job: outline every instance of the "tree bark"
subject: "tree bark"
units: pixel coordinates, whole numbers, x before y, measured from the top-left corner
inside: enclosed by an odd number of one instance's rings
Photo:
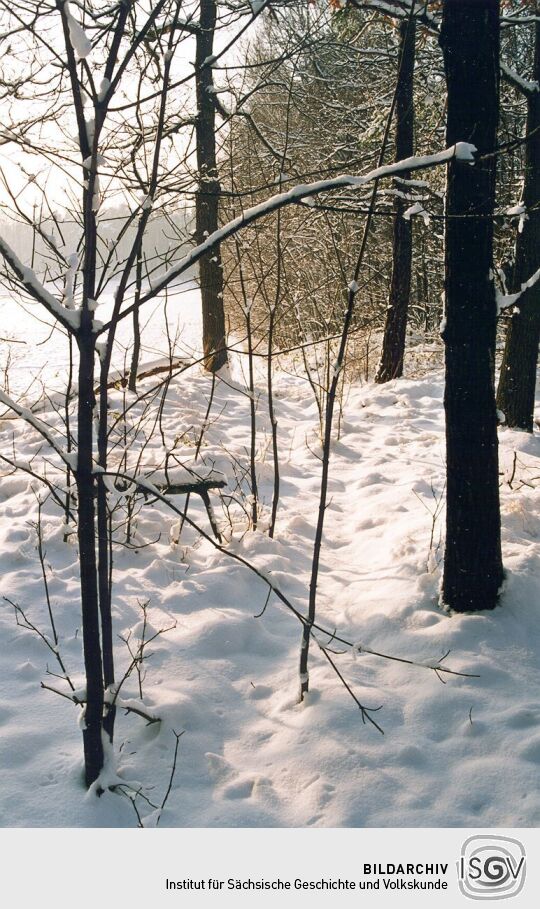
[[[389,303],[387,309],[381,356],[374,382],[381,384],[402,376],[406,333],[408,307],[410,294],[412,262],[412,221],[403,218],[408,202],[397,195],[394,202],[395,215],[393,225],[393,263]],[[405,159],[414,155],[414,77],[416,28],[414,18],[410,17],[400,24],[399,74],[396,95],[396,137],[395,141],[396,161]],[[403,185],[396,181],[396,189],[401,190]],[[409,174],[405,171],[403,178],[408,178]]]
[[[128,386],[130,391],[136,392],[141,346],[140,319],[139,307],[136,305],[133,312],[133,348],[129,374],[129,381]],[[137,254],[136,267],[136,279],[135,302],[137,304],[140,298],[142,289],[142,249],[139,249]]]
[[[447,489],[446,543],[442,595],[443,603],[460,612],[494,608],[503,578],[500,535],[500,516],[498,478],[498,448],[494,377],[496,318],[495,286],[492,277],[494,199],[495,195],[495,157],[481,159],[482,154],[493,151],[496,144],[499,104],[499,0],[445,0],[440,42],[443,49],[448,93],[447,146],[462,140],[476,145],[479,159],[473,166],[454,158],[448,168],[445,268],[446,323],[442,334],[445,343],[446,383],[444,404],[446,417]]]
[[[540,336],[540,281],[525,291],[518,303],[519,311],[512,316],[508,328],[500,375],[497,399],[498,407],[504,412],[506,425],[528,431],[533,432],[537,365]],[[522,231],[517,234],[515,252],[515,262],[512,278],[512,291],[516,293],[538,268],[540,253],[540,91],[529,92],[527,99],[527,132],[531,137],[526,145],[523,195],[522,199],[527,215]],[[534,80],[540,81],[540,22],[535,24]],[[540,13],[540,3],[536,11]]]
[[[197,106],[196,129],[196,151],[199,178],[196,196],[196,240],[199,245],[207,236],[218,229],[220,186],[216,163],[215,122],[215,104],[212,96],[214,89],[211,65],[204,63],[212,56],[216,16],[216,0],[200,0],[200,18],[196,41],[196,86]],[[215,372],[227,362],[223,292],[223,273],[220,250],[219,246],[202,258],[199,263],[199,272],[202,304],[204,364],[207,370]]]
[[[78,447],[76,476],[78,503],[78,532],[84,663],[86,678],[86,703],[83,730],[83,740],[86,785],[90,786],[97,778],[103,766],[104,758],[102,736],[104,699],[97,576],[95,513],[93,458],[94,362],[94,337],[92,333],[92,315],[86,308],[82,313],[81,327],[77,337],[79,349]]]

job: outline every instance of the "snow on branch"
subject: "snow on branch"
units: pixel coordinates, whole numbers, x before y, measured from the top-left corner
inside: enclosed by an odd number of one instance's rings
[[[59,302],[41,283],[32,269],[24,265],[13,250],[4,239],[0,236],[0,253],[11,269],[30,295],[45,307],[49,313],[55,317],[68,331],[73,332],[79,327],[81,313],[70,310]]]
[[[362,10],[371,10],[396,19],[403,19],[412,16],[431,32],[436,33],[439,31],[439,22],[434,15],[427,10],[427,4],[418,4],[417,8],[408,0],[395,0],[395,2],[389,2],[389,0],[351,0],[351,5],[356,8]]]
[[[0,390],[0,402],[10,409],[36,430],[48,443],[51,447],[70,468],[76,470],[76,454],[65,452],[55,439],[48,427],[27,408],[18,403],[9,396],[4,391]]]
[[[141,297],[137,304],[132,304],[119,315],[118,319],[123,319],[139,306],[151,300],[179,276],[222,242],[259,219],[291,204],[296,204],[309,197],[344,187],[362,187],[374,181],[398,174],[432,167],[447,163],[454,158],[474,165],[476,149],[475,145],[465,142],[459,142],[449,148],[434,154],[422,156],[413,156],[400,161],[378,167],[362,176],[354,175],[343,175],[307,184],[300,184],[283,193],[277,194],[257,205],[245,210],[242,214],[211,234],[157,280],[151,283],[149,291]],[[113,322],[108,322],[100,328],[98,333],[105,332]]]
[[[440,28],[440,19],[427,9],[427,3],[422,4],[418,3],[416,9],[410,0],[375,0],[349,0],[352,6],[358,9],[372,10],[396,19],[403,19],[414,14],[415,19],[432,32],[437,33]],[[500,17],[501,28],[533,24],[540,21],[540,16],[533,14],[522,13],[518,14],[509,13]]]
[[[502,75],[505,79],[522,93],[526,95],[530,95],[540,90],[539,82],[535,81],[530,81],[523,78],[505,63],[501,61],[500,66]]]
[[[428,211],[424,207],[420,201],[417,201],[411,206],[403,213],[403,218],[406,220],[410,220],[412,216],[421,215],[426,226],[428,226],[430,221],[430,216]]]
[[[525,25],[540,22],[540,16],[532,14],[526,14],[518,15],[508,14],[501,16],[501,27],[509,25]]]
[[[540,279],[540,267],[526,282],[522,283],[519,291],[512,294],[503,294],[498,288],[496,292],[497,314],[500,314],[503,310],[515,305],[524,293],[535,285]]]
[[[413,15],[418,22],[431,33],[437,35],[440,31],[440,21],[427,10],[427,3],[417,10],[412,7],[410,0],[364,0],[350,0],[352,6],[358,9],[368,9],[399,20]],[[538,82],[524,79],[508,65],[501,61],[500,65],[501,75],[511,84],[526,96],[540,90]],[[501,16],[501,26],[519,25],[539,21],[539,16]]]
[[[69,31],[70,40],[74,50],[79,60],[85,59],[92,50],[92,44],[81,25],[74,17],[70,10],[68,0],[64,4],[64,10]]]

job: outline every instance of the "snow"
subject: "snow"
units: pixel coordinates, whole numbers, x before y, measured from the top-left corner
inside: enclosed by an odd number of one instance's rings
[[[525,225],[525,221],[529,218],[528,214],[524,205],[520,203],[507,209],[506,214],[511,217],[519,216],[518,227],[518,232],[522,233]]]
[[[521,203],[511,207],[506,210],[506,214],[510,216],[515,216],[523,214],[526,210],[525,206]]]
[[[172,486],[183,485],[191,485],[198,482],[206,481],[222,483],[227,481],[223,471],[217,471],[207,467],[194,463],[185,463],[181,465],[169,464],[166,470],[157,468],[152,470],[148,478],[155,486],[168,485]]]
[[[395,177],[396,181],[405,186],[414,188],[423,189],[428,188],[429,185],[426,181],[422,180],[409,179],[401,177]]]
[[[12,413],[20,417],[23,421],[31,426],[41,437],[47,441],[53,451],[60,456],[60,459],[71,466],[71,460],[74,456],[65,452],[54,431],[52,431],[47,424],[33,414],[31,410],[14,400],[11,396],[0,390],[0,402],[6,406]]]
[[[49,393],[65,388],[68,372],[68,348],[67,339],[51,329],[54,320],[33,306],[26,309],[16,304],[13,297],[0,296],[0,318],[4,325],[4,336],[0,341],[0,370],[10,361],[10,389],[17,394],[35,393],[40,382],[45,382]],[[201,317],[199,295],[192,281],[187,281],[169,291],[168,316],[171,338],[179,337],[174,352],[175,357],[191,358],[200,354]],[[141,316],[144,329],[142,358],[152,366],[164,365],[163,352],[166,348],[166,325],[162,309],[149,304]],[[130,341],[131,327],[127,322],[121,322],[117,332],[117,342],[113,355],[113,366],[119,376],[125,372],[127,347]],[[113,286],[108,293],[102,295],[96,312],[99,320],[104,321],[112,313],[114,290]],[[97,341],[98,354],[104,354],[105,346],[103,341]],[[12,344],[5,340],[6,336],[25,342]],[[80,316],[78,309],[70,312],[78,320]],[[34,317],[37,313],[44,322],[39,323]],[[8,332],[8,325],[15,325],[14,329]],[[64,297],[67,312],[67,301]]]
[[[149,292],[141,297],[141,304],[154,297],[173,280],[195,264],[208,251],[249,224],[287,205],[299,202],[314,195],[346,187],[362,187],[374,181],[409,171],[429,168],[447,163],[454,158],[470,164],[474,164],[477,147],[467,142],[457,142],[452,146],[439,152],[428,155],[413,156],[390,164],[378,167],[361,176],[344,174],[333,178],[294,186],[288,191],[277,194],[262,202],[246,210],[240,215],[206,237],[203,242],[195,247],[181,260],[161,277],[151,283]],[[126,309],[124,315],[128,315],[131,309]]]
[[[540,90],[539,82],[535,81],[527,80],[519,75],[515,70],[501,60],[501,73],[520,90],[526,95],[532,94]]]
[[[65,0],[64,6],[64,10],[67,21],[71,43],[76,54],[79,60],[84,59],[88,56],[92,49],[92,44],[81,25],[74,17],[70,10],[69,4],[68,0]]]
[[[68,326],[72,329],[76,329],[79,324],[80,315],[60,303],[46,288],[38,279],[33,269],[23,264],[14,251],[4,239],[0,236],[0,254],[9,265],[11,270],[19,279],[33,297],[43,304],[46,310],[58,320],[63,326]]]
[[[97,173],[94,176],[93,190],[92,201],[92,211],[97,212],[101,205],[101,194],[100,179]]]
[[[90,155],[84,159],[82,163],[84,168],[90,170],[93,166],[100,165],[106,165],[107,161],[106,157],[101,154],[97,154],[94,159],[94,155]]]
[[[413,216],[417,215],[421,215],[426,226],[429,226],[430,218],[429,212],[425,209],[421,202],[416,202],[406,210],[403,214],[403,218],[406,220],[410,220]]]
[[[91,148],[94,140],[95,130],[95,117],[91,117],[85,120],[85,125],[87,137],[88,144]]]
[[[473,144],[464,142],[457,142],[455,146],[455,155],[456,159],[470,163],[474,163],[474,156],[478,149]]]
[[[502,293],[497,287],[496,292],[497,313],[499,314],[505,309],[515,305],[525,292],[527,290],[533,287],[540,279],[540,268],[530,276],[528,280],[522,283],[519,291],[511,294]]]
[[[65,278],[64,299],[65,306],[69,309],[75,309],[74,288],[75,278],[79,263],[79,258],[76,252],[67,256],[66,260],[68,267]]]
[[[104,77],[101,81],[98,96],[98,101],[104,101],[109,91],[111,86],[111,82],[108,78]]]
[[[136,647],[142,633],[141,602],[148,602],[148,635],[164,630],[150,645],[141,701],[134,676],[122,686],[118,707],[141,708],[162,721],[149,725],[130,710],[119,709],[114,753],[109,753],[101,782],[141,787],[158,807],[168,786],[176,733],[181,732],[177,770],[160,826],[439,827],[537,826],[539,822],[540,706],[535,687],[540,665],[540,628],[536,614],[540,591],[540,437],[500,429],[503,542],[507,579],[500,607],[491,613],[448,616],[438,606],[443,514],[437,518],[431,551],[432,514],[444,490],[442,376],[431,370],[428,378],[404,379],[382,386],[354,384],[345,402],[340,438],[334,443],[319,590],[319,623],[356,644],[332,657],[362,703],[382,709],[375,715],[385,734],[362,722],[358,710],[315,645],[309,665],[310,699],[298,705],[300,622],[272,596],[263,614],[268,579],[305,613],[320,479],[315,402],[305,381],[285,371],[276,376],[275,397],[281,453],[282,489],[275,540],[264,533],[272,495],[264,375],[257,376],[258,466],[262,499],[261,530],[253,533],[237,513],[230,551],[258,567],[261,579],[186,526],[177,542],[178,520],[161,502],[141,506],[136,523],[136,548],[116,548],[113,609],[116,631]],[[40,687],[50,654],[34,633],[17,626],[11,606],[1,610],[0,703],[2,785],[0,799],[1,823],[10,826],[137,826],[127,793],[108,791],[99,799],[82,788],[80,708]],[[38,627],[48,630],[35,532],[37,480],[6,466],[0,487],[0,592],[19,604]],[[83,687],[75,534],[65,542],[65,517],[49,498],[42,506],[48,580],[62,654],[78,692]],[[235,474],[247,464],[250,401],[239,390],[245,383],[239,356],[232,364],[232,383],[217,382],[200,467]],[[210,399],[211,377],[193,368],[171,383],[163,415],[164,438],[186,464],[193,460],[193,443]],[[21,461],[49,457],[36,430],[18,419],[6,416],[0,424],[0,449],[10,454],[15,431]],[[443,666],[479,677],[446,676],[443,686],[431,668],[450,650]],[[144,452],[145,463],[160,463],[161,443],[157,438]],[[188,515],[207,530],[207,518],[197,496]],[[118,642],[117,680],[121,679],[131,658]],[[382,659],[373,652],[414,660],[416,667]],[[121,405],[122,391],[111,391],[111,414]],[[216,515],[224,528],[227,516],[213,494]],[[156,810],[145,806],[148,824],[157,822]],[[244,480],[236,494],[249,496]],[[137,445],[128,454],[137,461]]]

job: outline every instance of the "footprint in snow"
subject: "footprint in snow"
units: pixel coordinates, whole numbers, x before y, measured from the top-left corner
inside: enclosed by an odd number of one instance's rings
[[[522,708],[515,711],[506,721],[506,725],[511,728],[518,729],[522,729],[537,725],[540,723],[540,709],[533,707],[531,708]]]
[[[234,769],[230,763],[223,756],[209,752],[205,754],[205,756],[207,761],[209,772],[213,779],[217,781],[226,779],[226,778],[234,774]]]
[[[425,763],[425,757],[420,748],[414,745],[406,745],[397,753],[397,763],[404,766],[411,767],[419,766]]]
[[[371,485],[378,484],[384,481],[384,477],[379,473],[375,472],[370,472],[364,477],[361,485],[363,487]]]
[[[386,522],[384,518],[379,518],[367,517],[357,522],[355,529],[359,531],[378,527]]]
[[[260,778],[252,776],[238,776],[232,765],[223,756],[212,753],[206,753],[206,757],[210,773],[214,780],[219,784],[223,784],[222,794],[224,798],[231,800],[242,799],[247,799],[252,796],[254,788],[257,784],[266,782],[264,778]]]
[[[34,679],[41,674],[40,670],[30,661],[26,661],[18,666],[15,671],[18,676],[31,679]]]
[[[223,797],[229,799],[246,799],[251,797],[256,780],[252,778],[249,778],[237,781],[227,785],[223,791]]]

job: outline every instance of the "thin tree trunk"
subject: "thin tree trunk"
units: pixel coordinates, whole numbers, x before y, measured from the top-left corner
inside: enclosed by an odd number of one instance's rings
[[[258,488],[256,462],[257,442],[257,427],[254,368],[253,345],[253,339],[251,317],[251,310],[248,303],[245,310],[246,316],[246,330],[248,350],[248,363],[250,419],[250,470],[251,492],[251,513],[252,529],[256,531],[258,520]]]
[[[280,290],[278,281],[278,288],[276,292],[276,301],[270,308],[269,314],[267,366],[267,387],[269,418],[271,427],[272,443],[273,475],[273,486],[271,516],[269,527],[269,538],[274,537],[280,491],[280,467],[279,458],[278,425],[275,408],[273,385],[273,365],[272,361],[274,326]]]
[[[523,294],[518,303],[519,311],[512,316],[508,329],[499,382],[497,399],[498,407],[504,412],[507,425],[532,432],[533,428],[538,350],[540,339],[540,281]],[[540,255],[540,93],[536,91],[528,93],[527,104],[527,132],[531,137],[526,145],[523,195],[522,199],[527,215],[522,232],[518,232],[516,240],[515,263],[512,279],[512,290],[516,293],[538,268]],[[540,23],[536,22],[533,80],[540,81]],[[536,11],[540,13],[540,3]]]
[[[216,163],[215,124],[215,105],[212,96],[214,89],[211,65],[203,63],[213,55],[213,45],[216,20],[216,0],[200,0],[200,27],[196,39],[196,84],[197,106],[196,131],[196,149],[199,178],[196,196],[196,238],[199,245],[210,234],[218,229],[218,220],[220,189]],[[218,245],[208,254],[202,257],[199,263],[199,272],[201,291],[203,327],[203,348],[206,369],[214,373],[227,362],[223,297],[223,273],[220,250]]]
[[[407,318],[411,284],[412,260],[412,219],[406,220],[403,216],[408,204],[402,197],[396,195],[394,203],[395,214],[393,226],[393,263],[389,303],[387,309],[381,356],[375,379],[376,383],[382,384],[402,375],[405,346]],[[414,155],[414,77],[416,28],[414,17],[410,16],[400,24],[399,70],[396,97],[396,160],[402,160]],[[396,180],[396,187],[399,191],[404,185]],[[405,172],[402,178],[408,178],[409,174]]]
[[[97,520],[98,542],[98,584],[102,650],[103,680],[105,689],[113,688],[115,680],[112,617],[112,571],[109,509],[107,489],[102,476],[97,477]],[[98,433],[98,462],[105,469],[107,465],[107,447],[108,437],[106,417],[101,412]],[[112,743],[117,708],[113,705],[108,708],[103,721],[103,727]],[[100,402],[107,399],[107,371],[100,379]]]
[[[448,168],[445,273],[446,321],[444,332],[446,367],[445,409],[446,421],[447,487],[446,545],[442,594],[444,603],[459,612],[494,608],[503,577],[501,551],[498,476],[498,449],[494,378],[496,315],[495,289],[492,276],[495,157],[481,160],[482,153],[492,152],[496,144],[499,103],[499,0],[445,0],[440,41],[443,49],[448,93],[447,145],[467,141],[476,145],[480,159],[474,166],[454,158]]]
[[[131,363],[129,373],[129,382],[128,386],[130,391],[135,392],[137,388],[137,378],[141,347],[140,320],[139,307],[136,305],[133,311],[133,347]],[[135,305],[139,302],[141,294],[142,284],[142,251],[140,248],[137,255],[136,270],[136,278]]]
[[[95,518],[93,460],[94,359],[94,337],[92,333],[92,315],[87,309],[82,312],[81,328],[78,335],[80,359],[79,365],[78,446],[76,477],[78,500],[78,532],[83,638],[83,649],[86,679],[86,703],[83,730],[86,785],[90,786],[97,778],[103,766],[104,757],[102,735],[104,694],[103,685],[95,538]]]

